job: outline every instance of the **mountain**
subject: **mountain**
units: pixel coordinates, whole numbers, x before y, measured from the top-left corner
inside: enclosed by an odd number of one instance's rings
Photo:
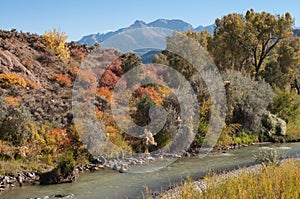
[[[174,19],[170,20],[166,19],[158,19],[154,21],[149,23],[145,23],[145,22],[140,20],[136,20],[133,24],[127,27],[119,29],[115,31],[111,31],[106,33],[100,33],[87,35],[82,37],[78,42],[81,44],[93,45],[96,43],[100,43],[115,35],[117,35],[126,31],[132,30],[140,28],[149,28],[148,30],[152,30],[150,28],[154,28],[167,29],[174,31],[175,30],[183,31],[192,30],[199,32],[199,31],[206,30],[213,34],[214,24],[213,25],[205,26],[198,26],[198,27],[194,29],[192,25],[182,20],[178,19]]]
[[[206,30],[210,33],[213,34],[215,26],[213,23],[212,25],[204,26],[201,25],[194,29],[194,31],[199,32],[204,31],[202,30]]]
[[[164,28],[169,29],[182,31],[193,30],[193,26],[190,24],[181,20],[175,19],[171,20],[163,19],[159,19],[147,24],[147,25],[151,27],[162,28]]]
[[[300,36],[300,27],[299,29],[295,29],[293,30],[294,34],[295,35]]]

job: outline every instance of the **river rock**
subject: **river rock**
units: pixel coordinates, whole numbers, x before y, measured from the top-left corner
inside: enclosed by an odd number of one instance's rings
[[[97,163],[98,163],[102,165],[104,165],[107,161],[105,157],[101,155],[96,159]]]
[[[39,182],[40,180],[40,185],[58,184],[65,183],[70,183],[75,181],[75,172],[68,172],[62,175],[58,168],[57,170],[56,168],[51,171],[44,173],[43,172],[40,176]]]

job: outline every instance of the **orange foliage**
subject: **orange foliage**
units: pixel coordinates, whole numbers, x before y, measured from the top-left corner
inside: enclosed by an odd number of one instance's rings
[[[62,86],[69,85],[71,82],[71,80],[67,74],[54,74],[51,78],[51,80],[53,80],[57,82]]]
[[[4,99],[6,100],[7,104],[11,105],[12,106],[18,106],[22,101],[22,99],[21,98],[17,98],[9,96],[5,96]]]
[[[76,66],[72,67],[69,68],[69,73],[72,78],[75,78],[79,70],[80,69]]]
[[[20,76],[14,73],[9,73],[7,74],[0,74],[0,86],[4,88],[8,88],[12,86],[17,86],[25,88],[26,86],[26,82],[23,77]]]
[[[60,129],[54,128],[46,133],[46,135],[45,139],[48,145],[54,145],[58,146],[59,149],[61,149],[70,144],[71,140],[68,135],[66,131],[66,129]]]
[[[29,80],[27,80],[27,86],[32,89],[37,89],[39,87],[37,83],[33,81]]]
[[[112,94],[110,90],[108,89],[110,88],[104,87],[99,87],[101,88],[97,88],[96,93],[97,94],[101,96],[104,96],[108,101],[109,102],[111,103],[111,98]]]
[[[144,87],[140,87],[137,91],[140,96],[145,97],[147,93],[148,94],[151,100],[157,104],[162,104],[163,100],[162,98],[159,94],[155,89],[154,87],[150,86],[145,88]]]

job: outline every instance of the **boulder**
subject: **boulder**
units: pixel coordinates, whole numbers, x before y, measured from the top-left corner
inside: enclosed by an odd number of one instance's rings
[[[269,112],[265,114],[262,121],[265,132],[270,136],[277,135],[277,136],[281,136],[286,135],[286,122],[282,119],[273,114],[272,114]]]
[[[61,168],[56,168],[51,171],[44,173],[43,172],[40,176],[40,185],[60,184],[63,183],[71,183],[75,181],[75,173],[74,171],[70,172],[62,173],[60,169]]]

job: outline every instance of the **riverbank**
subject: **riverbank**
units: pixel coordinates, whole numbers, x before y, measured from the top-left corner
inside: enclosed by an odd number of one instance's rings
[[[5,175],[0,177],[0,191],[11,190],[15,187],[19,186],[23,186],[45,184],[43,185],[52,184],[56,184],[69,182],[70,183],[74,182],[78,177],[86,172],[93,172],[105,169],[111,169],[121,173],[124,173],[128,172],[130,166],[141,165],[161,160],[165,160],[173,158],[179,158],[186,157],[195,156],[199,155],[199,150],[195,149],[192,149],[182,154],[171,154],[165,153],[149,155],[145,155],[144,157],[140,157],[132,158],[134,157],[126,158],[107,158],[100,156],[90,163],[84,165],[76,166],[73,172],[66,176],[62,179],[60,178],[61,181],[55,182],[47,182],[47,179],[41,183],[40,176],[47,172],[42,172],[44,173],[34,171],[28,172],[29,171],[24,171],[14,174]],[[267,145],[272,143],[266,142],[262,143],[257,143],[237,145],[215,147],[212,152],[223,151],[223,153],[227,153],[230,150],[234,150],[239,149],[250,146],[259,145]],[[48,168],[48,173],[52,170]]]
[[[293,146],[297,146],[297,143],[293,144],[286,144],[271,145],[266,143],[255,144],[238,146],[226,148],[216,148],[205,158],[200,160],[197,155],[190,153],[184,153],[182,158],[177,154],[153,154],[152,156],[148,156],[135,158],[113,158],[107,159],[103,157],[99,157],[93,161],[93,163],[78,166],[73,170],[76,177],[74,185],[70,185],[71,186],[82,186],[80,181],[88,176],[97,176],[102,175],[105,173],[110,173],[120,179],[115,182],[114,178],[108,177],[107,181],[111,179],[113,184],[126,183],[127,180],[132,179],[136,180],[135,176],[140,172],[139,176],[147,175],[147,172],[154,171],[155,170],[162,177],[157,185],[157,181],[151,185],[152,190],[161,191],[160,185],[164,185],[164,190],[168,189],[168,181],[180,183],[180,178],[193,175],[193,179],[197,179],[197,176],[205,176],[210,170],[222,172],[225,170],[232,170],[242,166],[253,164],[254,161],[253,156],[253,150],[257,151],[261,148],[275,147],[284,152],[293,148]],[[42,190],[46,188],[39,188],[39,186],[29,186],[32,185],[39,185],[40,181],[39,182],[40,173],[34,173],[35,179],[24,179],[22,185],[31,187],[25,188],[26,189]],[[8,177],[4,177],[0,179],[6,179],[10,178],[10,183],[6,183],[7,185],[4,192],[9,192],[14,189],[20,191],[17,187],[21,184],[17,180],[18,175],[8,175]],[[62,190],[60,191],[54,191],[46,194],[49,196],[55,194],[63,194],[66,192]],[[242,157],[243,160],[236,159],[234,165],[229,157]],[[180,169],[174,173],[168,174],[174,167],[184,168],[185,169]],[[207,167],[203,163],[208,160],[214,165]],[[168,160],[172,160],[175,164],[172,164],[171,167],[166,168],[166,165],[169,165]],[[171,178],[162,176],[166,175],[169,176],[175,174],[175,176]],[[106,182],[97,182],[106,187]],[[121,171],[120,168],[128,168],[128,170]],[[143,184],[145,185],[149,183],[147,176],[147,183]],[[48,185],[46,189],[52,189]],[[65,187],[70,187],[67,185],[62,185]],[[126,174],[128,171],[132,174]],[[174,162],[177,158],[179,161]],[[198,166],[202,165],[203,169]],[[238,155],[242,152],[242,156]],[[211,162],[211,158],[215,160]],[[100,170],[104,172],[96,172]],[[32,176],[32,172],[28,175]],[[161,183],[166,180],[168,180],[162,184]],[[143,190],[142,186],[139,190]],[[76,195],[76,191],[72,192]],[[3,195],[11,195],[7,193]],[[213,163],[218,161],[218,164]],[[118,174],[119,173],[125,173],[125,174]],[[222,161],[225,161],[223,165]],[[187,172],[181,172],[185,170]],[[41,195],[45,195],[43,192]],[[190,158],[184,157],[189,156]],[[283,147],[278,146],[283,145]]]
[[[267,165],[265,164],[258,164],[221,173],[221,174],[212,173],[205,176],[204,178],[194,181],[190,178],[180,184],[174,185],[168,190],[161,193],[152,193],[148,192],[144,198],[145,199],[190,199],[213,198],[259,198],[265,196],[262,198],[282,198],[283,196],[286,198],[299,198],[300,194],[300,190],[298,186],[300,183],[300,158],[295,159],[286,159],[281,162],[280,165],[272,164]]]

